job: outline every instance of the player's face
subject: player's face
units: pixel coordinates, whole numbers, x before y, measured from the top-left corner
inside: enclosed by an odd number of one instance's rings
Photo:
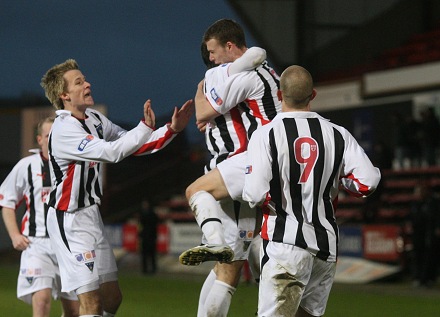
[[[90,107],[94,105],[94,101],[91,94],[90,84],[85,79],[84,75],[78,70],[69,70],[64,74],[64,78],[67,83],[67,87],[65,92],[63,93],[62,97],[65,101],[65,104],[78,108],[84,107],[85,108]]]
[[[206,42],[207,49],[209,53],[209,58],[213,63],[218,64],[217,65],[226,63],[233,62],[233,59],[228,48],[228,45],[223,46],[215,39],[211,39]]]
[[[42,150],[43,156],[46,158],[48,158],[48,142],[49,134],[53,123],[47,122],[43,124],[41,128],[41,135],[38,135],[37,137],[37,141],[40,146]]]

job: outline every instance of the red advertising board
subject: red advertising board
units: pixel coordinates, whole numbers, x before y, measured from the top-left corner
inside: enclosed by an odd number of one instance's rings
[[[122,230],[122,247],[127,251],[132,252],[136,252],[138,249],[138,228],[136,224],[132,224],[128,223],[123,225]]]
[[[381,261],[395,261],[399,260],[401,248],[400,227],[395,225],[362,225],[363,243],[363,250],[364,258],[367,259]]]
[[[169,250],[169,229],[167,224],[159,224],[157,228],[157,242],[156,244],[157,248],[157,252],[163,254],[167,254]]]

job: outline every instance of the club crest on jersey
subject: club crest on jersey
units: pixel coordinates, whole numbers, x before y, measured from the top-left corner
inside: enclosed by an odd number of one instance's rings
[[[247,167],[246,165],[245,174],[251,174],[252,172],[252,165],[248,165]]]
[[[83,151],[87,144],[95,138],[91,135],[87,135],[80,143],[78,147],[79,152],[80,151]]]
[[[214,88],[213,87],[210,91],[211,96],[214,101],[215,101],[217,105],[221,106],[223,104],[223,100],[219,97]]]
[[[26,277],[26,281],[27,280],[29,284],[32,284],[34,279],[33,277]]]

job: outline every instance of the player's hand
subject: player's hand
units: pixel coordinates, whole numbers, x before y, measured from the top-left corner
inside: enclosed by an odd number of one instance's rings
[[[194,104],[192,99],[191,99],[187,101],[186,101],[178,111],[177,107],[174,108],[174,112],[171,121],[170,129],[174,132],[176,132],[176,133],[180,132],[185,128],[194,112]]]
[[[155,115],[153,110],[151,106],[151,100],[149,99],[145,102],[144,107],[144,116],[145,124],[154,129],[155,127]]]
[[[19,234],[11,238],[14,249],[19,250],[17,251],[22,251],[28,248],[30,243],[30,240],[26,237],[20,234]]]
[[[204,133],[206,131],[206,127],[208,123],[208,121],[202,121],[200,120],[196,122],[197,127],[200,132]]]

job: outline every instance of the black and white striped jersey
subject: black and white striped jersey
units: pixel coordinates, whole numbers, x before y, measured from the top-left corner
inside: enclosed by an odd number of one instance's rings
[[[279,77],[266,61],[253,71],[238,73],[227,78],[225,82],[220,83],[216,86],[211,88],[207,94],[207,98],[212,107],[219,113],[223,114],[238,105],[239,108],[242,113],[242,119],[247,132],[248,139],[257,128],[270,122],[281,109],[281,103],[278,99],[277,93],[279,89]]]
[[[15,210],[21,203],[25,204],[25,211],[22,218],[20,231],[24,236],[39,237],[47,237],[46,222],[46,216],[44,205],[51,189],[51,178],[48,160],[44,159],[41,154],[39,149],[30,151],[36,153],[20,160],[11,171],[0,186],[0,206],[9,208]]]
[[[338,231],[335,216],[335,211],[340,183],[351,194],[357,196],[366,196],[374,191],[380,180],[380,172],[371,162],[359,144],[345,128],[332,123],[313,112],[287,112],[278,114],[274,120],[254,133],[248,147],[245,182],[243,198],[251,203],[261,203],[270,196],[270,202],[265,210],[261,234],[263,239],[290,244],[306,249],[319,258],[331,262],[336,261],[337,253]]]
[[[224,75],[222,79],[210,80],[207,71],[205,82],[207,78],[211,85],[205,85],[205,96],[215,111],[223,115],[216,118],[206,131],[206,141],[209,149],[213,157],[209,165],[209,169],[213,168],[224,159],[233,155],[246,151],[249,138],[258,127],[270,122],[281,109],[281,104],[277,97],[277,93],[279,86],[279,78],[275,71],[264,62],[262,65],[251,71],[242,72],[229,76]],[[218,67],[220,72],[223,65]]]
[[[217,164],[231,156],[246,151],[248,142],[245,128],[242,121],[241,114],[238,107],[234,107],[225,113],[213,119],[207,124],[205,132],[205,140],[209,151],[211,155],[211,159],[205,168],[206,172],[216,167]],[[204,86],[205,96],[214,87],[226,81],[229,76],[228,71],[228,66],[231,64],[223,64],[219,66],[211,69],[205,73]]]
[[[71,116],[70,111],[58,110],[49,138],[49,147],[50,165],[53,171],[54,187],[50,195],[48,205],[58,210],[67,211],[72,211],[95,204],[100,204],[102,195],[102,163],[115,163],[132,154],[140,155],[154,153],[168,144],[175,136],[166,125],[154,131],[142,122],[129,132],[114,124],[101,113],[95,110],[86,109],[86,119],[82,120]]]

